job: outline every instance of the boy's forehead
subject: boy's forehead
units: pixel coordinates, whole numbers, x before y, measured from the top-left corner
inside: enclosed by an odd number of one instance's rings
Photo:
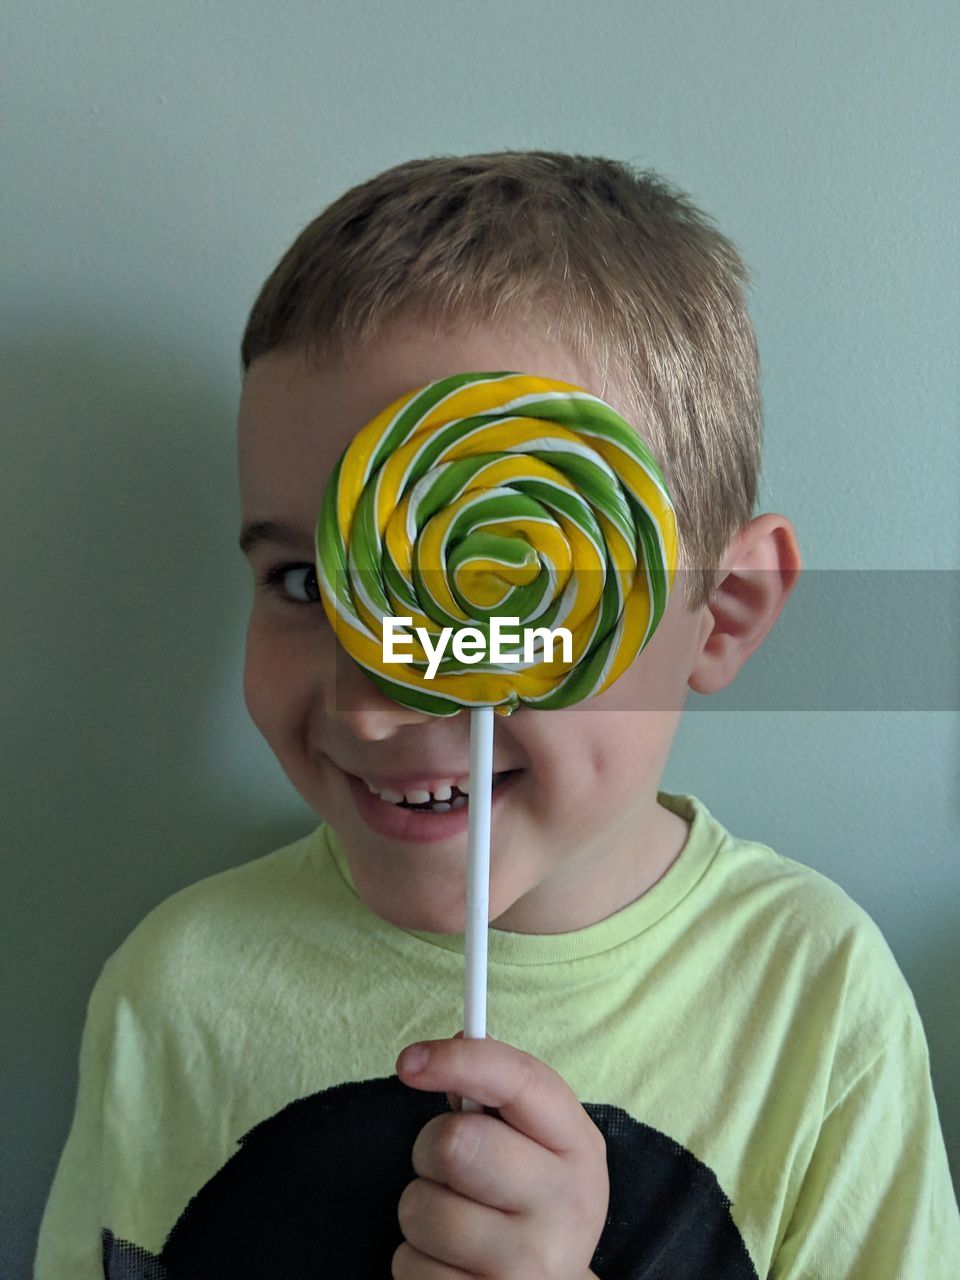
[[[238,460],[241,503],[245,518],[298,520],[312,531],[326,482],[339,457],[363,422],[358,416],[359,411],[345,395],[346,382],[322,367],[309,367],[300,356],[274,352],[254,362],[246,373],[238,414]]]
[[[302,356],[290,353],[273,352],[254,362],[247,372],[240,401],[238,420],[238,443],[242,462],[247,458],[260,462],[264,455],[295,449],[303,455],[339,454],[362,423],[360,419],[361,410],[348,378],[334,365],[309,365]]]
[[[238,454],[241,503],[245,520],[286,520],[312,530],[329,475],[358,430],[395,399],[440,377],[463,371],[513,369],[566,381],[602,395],[587,364],[527,325],[472,325],[452,328],[441,334],[413,325],[395,328],[368,347],[312,362],[301,351],[274,351],[255,360],[246,373],[238,413]]]

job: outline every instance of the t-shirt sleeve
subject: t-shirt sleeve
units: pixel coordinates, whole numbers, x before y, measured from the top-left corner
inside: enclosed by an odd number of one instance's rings
[[[953,1189],[930,1076],[928,1052],[922,1024],[907,985],[898,972],[901,989],[888,1017],[886,1039],[841,1087],[830,1101],[786,1231],[768,1280],[835,1280],[956,1280],[960,1275],[960,1215]]]
[[[103,1280],[101,1233],[102,1141],[102,1105],[106,1067],[105,1003],[102,974],[89,1000],[79,1053],[77,1096],[71,1128],[56,1171],[41,1223],[34,1268],[34,1280]]]

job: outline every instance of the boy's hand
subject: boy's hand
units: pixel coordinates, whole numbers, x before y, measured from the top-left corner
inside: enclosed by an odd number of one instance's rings
[[[459,1033],[455,1038],[422,1043],[430,1051],[425,1065],[413,1071],[402,1053],[396,1069],[404,1084],[427,1091],[446,1091],[455,1109],[464,1096],[499,1110],[500,1115],[456,1111],[432,1118],[421,1131],[413,1147],[412,1163],[419,1176],[405,1188],[398,1205],[398,1220],[405,1239],[392,1258],[392,1280],[451,1280],[479,1276],[494,1280],[586,1280],[594,1274],[588,1269],[606,1219],[610,1195],[604,1138],[567,1084],[556,1072],[532,1056],[495,1039],[467,1040]]]

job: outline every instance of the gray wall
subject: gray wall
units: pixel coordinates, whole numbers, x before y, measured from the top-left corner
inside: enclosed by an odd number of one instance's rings
[[[3,760],[3,1155],[0,1161],[0,1275],[26,1276],[41,1210],[71,1115],[79,1034],[86,998],[104,959],[152,905],[186,883],[279,846],[315,823],[246,717],[240,684],[248,573],[235,546],[239,523],[232,430],[239,383],[237,347],[247,309],[266,272],[302,225],[345,187],[410,156],[525,146],[603,153],[659,168],[691,193],[738,243],[753,268],[768,428],[760,509],[787,513],[796,524],[808,572],[958,569],[957,213],[958,8],[945,0],[871,4],[581,0],[404,0],[404,4],[209,0],[205,4],[40,0],[7,17],[4,159],[6,288],[2,491],[5,652]],[[891,703],[882,689],[847,711],[813,709],[808,693],[831,660],[794,645],[792,710],[690,709],[663,786],[697,793],[728,828],[823,870],[877,919],[914,991],[929,1037],[933,1074],[954,1169],[960,1166],[957,1008],[960,797],[956,697]],[[848,664],[899,638],[846,616],[837,633]],[[769,643],[811,634],[800,589]],[[953,573],[919,575],[932,603]],[[955,657],[956,631],[939,652]]]

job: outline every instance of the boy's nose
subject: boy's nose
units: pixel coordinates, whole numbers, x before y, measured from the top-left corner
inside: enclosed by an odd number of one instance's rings
[[[395,701],[380,690],[361,668],[345,657],[338,655],[335,678],[328,699],[327,713],[342,723],[356,738],[367,741],[377,741],[392,737],[401,727],[428,722],[436,718]]]

